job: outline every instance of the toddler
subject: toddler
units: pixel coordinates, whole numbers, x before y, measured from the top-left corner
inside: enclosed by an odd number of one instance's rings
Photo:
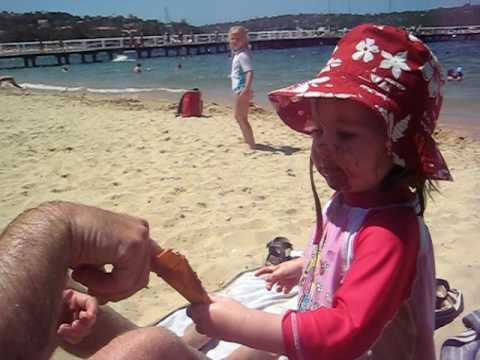
[[[282,120],[294,130],[311,135],[310,177],[316,206],[317,220],[303,258],[260,269],[256,274],[265,276],[267,287],[287,291],[298,283],[300,288],[298,310],[279,315],[249,309],[230,299],[214,297],[211,305],[192,305],[188,311],[201,333],[246,345],[252,349],[245,358],[268,359],[284,353],[290,359],[339,359],[434,360],[435,356],[433,339],[435,298],[435,277],[432,244],[423,216],[426,205],[426,194],[431,188],[433,180],[452,180],[448,168],[432,136],[442,104],[442,71],[435,57],[426,45],[414,36],[399,28],[366,24],[355,28],[343,37],[325,67],[314,79],[269,93],[269,97]],[[333,190],[333,194],[322,211],[313,180],[314,167]]]

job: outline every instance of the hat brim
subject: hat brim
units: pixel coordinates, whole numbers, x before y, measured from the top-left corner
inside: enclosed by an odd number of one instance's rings
[[[312,120],[311,107],[309,103],[312,99],[335,99],[350,100],[366,106],[379,115],[384,116],[380,109],[383,109],[390,112],[396,112],[398,109],[397,103],[380,90],[372,88],[366,81],[364,82],[357,78],[352,78],[342,75],[328,75],[273,91],[268,94],[269,99],[284,123],[294,130],[306,134],[311,134],[315,127]]]
[[[349,77],[343,74],[323,76],[318,78],[276,90],[268,94],[269,99],[283,122],[295,131],[309,135],[317,128],[312,118],[310,99],[339,99],[353,101],[365,106],[388,121],[387,114],[395,116],[402,116],[397,103],[384,92],[377,88],[373,88],[369,82],[358,78]],[[424,133],[424,144],[420,150],[414,146],[410,146],[404,151],[413,152],[419,150],[416,157],[422,161],[422,171],[429,178],[435,180],[452,180],[445,161],[442,156],[436,143],[430,134]],[[397,161],[394,157],[394,162],[401,166],[406,166],[402,161]],[[424,160],[427,158],[436,159],[436,162]],[[395,145],[392,152],[396,153]]]

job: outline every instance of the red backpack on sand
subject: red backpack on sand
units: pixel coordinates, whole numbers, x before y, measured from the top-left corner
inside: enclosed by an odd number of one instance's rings
[[[176,116],[186,117],[190,117],[194,116],[197,117],[202,116],[203,104],[200,89],[195,88],[185,92],[182,96],[179,103]]]

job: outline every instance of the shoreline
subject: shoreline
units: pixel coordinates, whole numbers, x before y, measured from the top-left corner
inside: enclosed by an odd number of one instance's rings
[[[160,107],[168,106],[172,109],[175,109],[183,93],[179,93],[160,91],[129,93],[96,93],[84,91],[73,92],[63,91],[27,89],[23,93],[38,96],[46,95],[70,98],[87,99],[99,101],[105,100],[111,102],[124,102],[137,103],[137,107],[141,106],[154,109]],[[480,104],[471,99],[453,98],[444,98],[442,109],[439,120],[439,126],[447,129],[456,131],[460,135],[472,138],[476,140],[480,140],[480,119],[475,119],[476,114],[480,114]],[[233,98],[230,94],[222,96],[202,93],[202,97],[205,109],[209,106],[219,106],[232,112],[233,104]],[[260,96],[257,95],[252,102],[254,111],[258,109],[270,115],[275,115],[275,112],[268,100],[262,101]],[[22,91],[15,89],[4,89],[0,88],[0,96],[2,90],[9,94],[13,94],[22,95]]]

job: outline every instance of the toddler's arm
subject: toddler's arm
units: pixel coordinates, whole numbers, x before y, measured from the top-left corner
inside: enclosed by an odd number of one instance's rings
[[[214,295],[209,295],[213,302],[207,305],[202,304],[192,305],[187,309],[187,315],[195,322],[197,331],[213,338],[239,343],[255,349],[263,350],[280,354],[284,354],[284,349],[281,324],[282,320],[282,315],[273,314],[258,310],[249,309],[234,300]]]

